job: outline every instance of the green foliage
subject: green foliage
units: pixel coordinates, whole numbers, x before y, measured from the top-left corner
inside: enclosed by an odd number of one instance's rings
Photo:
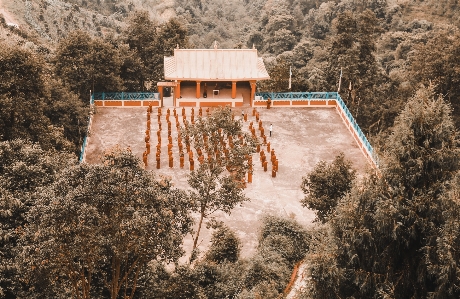
[[[296,222],[290,219],[279,218],[274,216],[266,216],[263,220],[263,224],[260,233],[257,254],[248,261],[248,267],[247,272],[244,278],[244,285],[246,290],[241,293],[240,298],[254,298],[258,296],[261,298],[277,298],[284,290],[288,283],[295,264],[304,258],[308,252],[310,244],[310,234]]]
[[[232,230],[228,227],[223,224],[220,224],[213,233],[211,240],[211,245],[206,254],[205,259],[212,262],[219,264],[226,262],[230,262],[232,263],[238,261],[241,247],[241,242]]]
[[[44,111],[45,116],[50,120],[53,126],[61,129],[63,137],[73,143],[73,146],[68,145],[67,149],[72,152],[79,155],[83,139],[88,132],[87,131],[89,110],[88,106],[84,103],[74,94],[64,87],[60,81],[51,80],[48,83],[48,88],[50,94],[46,105]]]
[[[259,239],[259,248],[263,248],[265,247],[271,251],[278,252],[289,262],[293,264],[301,260],[305,255],[309,248],[310,236],[308,232],[296,222],[290,219],[284,218],[280,218],[273,216],[264,217]]]
[[[445,182],[449,181],[457,170],[459,161],[457,133],[451,117],[451,108],[440,95],[436,98],[433,86],[427,88],[423,87],[417,91],[414,97],[408,101],[404,109],[395,121],[395,127],[389,139],[389,145],[386,150],[388,157],[388,176],[389,183],[396,188],[400,189],[409,199],[420,194],[431,192],[431,196],[438,196],[438,193],[443,191]]]
[[[453,117],[458,127],[460,123],[460,101],[458,100],[460,96],[460,76],[458,68],[454,67],[458,64],[459,50],[459,33],[454,35],[450,32],[442,31],[435,33],[433,37],[428,40],[426,44],[419,44],[415,46],[415,52],[409,57],[410,64],[408,72],[408,78],[414,86],[418,87],[420,83],[427,85],[433,83],[435,92],[445,95],[445,97],[452,105],[453,109]]]
[[[52,183],[55,179],[59,171],[76,162],[74,158],[68,154],[53,152],[47,152],[41,149],[39,145],[27,141],[17,140],[1,142],[0,153],[0,173],[2,176],[1,185],[12,192],[26,196],[30,196],[39,188]]]
[[[334,215],[328,222],[328,229],[320,235],[312,253],[307,259],[313,262],[308,264],[311,275],[309,295],[321,298],[332,298],[332,294],[342,297],[368,298],[457,298],[460,294],[458,288],[459,256],[450,249],[459,244],[456,236],[460,234],[458,222],[458,177],[460,152],[458,146],[458,134],[452,122],[449,105],[440,98],[436,98],[432,88],[422,88],[408,103],[395,122],[393,133],[386,142],[385,163],[382,163],[380,176],[370,175],[346,197],[340,200]]]
[[[285,11],[281,12],[274,11],[274,13],[268,17],[268,22],[265,28],[265,31],[267,36],[265,46],[268,52],[276,54],[280,54],[286,51],[292,50],[296,43],[297,43],[297,39],[293,30],[295,30],[295,19]]]
[[[174,49],[178,47],[181,48],[189,48],[190,46],[188,42],[187,30],[180,20],[172,17],[169,21],[159,26],[158,31],[157,39],[155,41],[154,46],[155,46],[153,54],[151,58],[152,62],[152,76],[151,80],[155,82],[159,81],[164,80],[164,56],[174,56]]]
[[[43,75],[45,66],[43,61],[29,51],[16,47],[10,47],[2,43],[0,53],[0,140],[10,140],[18,138],[27,139],[35,141],[44,141],[46,133],[47,127],[51,123],[43,116],[44,104],[44,99],[46,95],[44,76]]]
[[[427,272],[431,275],[435,277],[436,291],[436,298],[451,298],[459,293],[458,288],[458,280],[460,254],[456,248],[460,248],[460,241],[459,237],[460,227],[460,205],[459,201],[460,195],[459,189],[460,183],[460,174],[458,171],[455,177],[451,180],[452,188],[447,193],[443,195],[444,207],[443,205],[445,221],[439,230],[439,234],[436,239],[436,244],[433,251],[426,250],[428,259],[426,263],[427,265]]]
[[[18,242],[24,227],[27,223],[26,214],[35,203],[36,194],[39,189],[53,183],[64,169],[76,163],[76,159],[68,154],[61,154],[42,150],[38,144],[20,140],[0,142],[0,257],[0,290],[6,298],[20,296],[32,286],[23,284],[22,275],[18,272],[21,262],[15,259],[22,247]]]
[[[122,90],[122,81],[119,75],[121,66],[121,60],[116,50],[108,43],[96,38],[92,38],[88,33],[81,31],[75,31],[68,35],[65,39],[61,40],[57,48],[55,58],[55,69],[56,75],[60,77],[65,85],[72,91],[76,93],[83,102],[89,101],[90,90],[94,92],[107,91],[117,91]]]
[[[302,259],[309,249],[311,241],[310,233],[293,220],[268,216],[263,219],[263,225],[256,254],[250,258],[231,261],[227,259],[213,260],[209,257],[215,255],[216,251],[223,252],[221,242],[216,239],[223,234],[225,239],[235,240],[234,233],[224,226],[219,226],[212,239],[219,244],[213,244],[203,259],[199,260],[192,266],[176,266],[175,270],[166,271],[163,266],[156,263],[151,265],[145,276],[145,287],[142,292],[142,298],[274,298],[279,298],[289,281],[295,263]]]
[[[141,59],[135,50],[130,49],[128,44],[118,46],[118,49],[121,57],[123,57],[123,60],[120,71],[120,77],[122,78],[125,89],[129,91],[140,91],[144,88],[143,84],[146,80],[144,66]]]
[[[235,263],[229,262],[225,262],[217,264],[211,261],[199,261],[194,268],[194,277],[198,283],[200,292],[202,294],[207,298],[237,298],[243,287],[243,278],[246,272],[245,263],[241,261]]]
[[[160,292],[156,294],[153,294],[153,297],[160,298],[173,299],[177,298],[182,299],[199,299],[203,298],[199,290],[198,281],[195,275],[195,271],[187,266],[179,266],[175,271],[175,272],[168,276],[168,280]]]
[[[303,178],[301,187],[304,193],[307,195],[301,202],[304,207],[315,210],[316,216],[316,220],[325,223],[334,211],[338,201],[350,191],[354,180],[356,176],[356,171],[352,169],[351,162],[345,159],[344,154],[342,152],[329,164],[324,161],[318,162],[312,172]]]
[[[121,39],[129,46],[129,50],[123,48],[123,53],[128,54],[123,63],[121,76],[125,82],[125,86],[130,88],[129,91],[140,91],[145,89],[146,82],[156,82],[164,80],[164,56],[172,56],[174,49],[178,46],[182,48],[188,48],[187,35],[187,31],[183,24],[177,19],[173,18],[163,24],[158,24],[151,20],[147,11],[140,11],[133,14],[129,20],[127,28],[122,34]],[[155,84],[152,88],[156,88]]]
[[[240,294],[239,298],[257,298],[258,295],[261,298],[276,298],[283,292],[289,281],[293,269],[293,265],[291,265],[277,252],[260,250],[258,254],[251,259],[248,266],[247,272],[244,278],[244,282],[245,290]]]
[[[329,84],[329,90],[337,90],[339,83],[339,77],[342,69],[342,74],[341,89],[348,91],[348,96],[344,98],[350,110],[355,118],[365,130],[374,123],[379,121],[383,112],[378,112],[381,108],[382,102],[386,101],[389,94],[385,95],[385,91],[390,90],[386,85],[389,83],[383,70],[379,65],[375,57],[376,45],[376,40],[382,30],[374,13],[370,9],[358,14],[354,14],[349,11],[339,14],[334,21],[334,29],[336,33],[331,39],[328,49],[329,56],[327,60],[326,77]],[[375,96],[381,99],[376,106],[375,102]]]
[[[202,1],[194,0],[175,0],[176,14],[183,24],[188,30],[191,45],[195,48],[211,48],[214,42],[217,41],[220,48],[233,48],[239,44],[246,44],[252,33],[263,30],[263,25],[259,24],[259,17],[266,1],[261,0],[253,1],[232,1],[216,0],[210,1],[206,0]],[[256,43],[256,47],[261,48],[262,44]],[[247,46],[252,47],[252,42]]]
[[[337,257],[338,247],[340,243],[336,241],[332,231],[329,231],[328,227],[321,226],[312,231],[312,240],[310,246],[310,251],[304,260],[308,263],[307,276],[310,282],[300,298],[313,298],[330,299],[337,298],[338,294],[340,277],[341,278],[344,272],[339,266]]]
[[[124,61],[121,77],[126,81],[130,82],[131,91],[139,91],[144,90],[144,86],[145,82],[149,81],[156,65],[152,60],[155,55],[155,42],[158,37],[157,29],[158,25],[152,21],[146,11],[137,12],[130,17],[126,30],[122,34],[121,39],[129,46],[128,59]]]
[[[168,179],[156,179],[153,175],[142,168],[140,161],[129,152],[116,149],[105,156],[104,165],[91,165],[81,164],[67,169],[55,183],[42,191],[33,208],[29,211],[23,250],[21,257],[24,263],[25,278],[34,281],[38,273],[46,274],[46,278],[52,283],[54,291],[63,295],[71,293],[81,298],[104,297],[97,285],[100,284],[111,298],[116,298],[123,293],[129,298],[134,298],[139,275],[143,273],[149,261],[154,260],[169,263],[177,260],[183,253],[181,247],[184,236],[190,232],[192,222],[189,212],[189,205],[184,192],[174,189]]]
[[[46,150],[51,149],[64,150],[78,153],[80,148],[82,139],[86,132],[88,110],[84,108],[83,104],[76,101],[76,96],[63,87],[60,82],[51,79],[47,70],[47,65],[40,55],[16,46],[10,47],[5,45],[0,51],[1,68],[0,99],[0,140],[12,140],[18,138],[39,142],[41,147]]]
[[[173,271],[167,271],[163,266],[156,263],[150,266],[147,272],[145,286],[140,293],[140,298],[160,298],[171,299],[182,298],[186,299],[193,298],[198,298],[202,299],[209,298],[236,298],[242,289],[242,278],[245,274],[245,263],[243,262],[218,264],[206,261],[198,261],[193,267],[181,265],[177,266]]]

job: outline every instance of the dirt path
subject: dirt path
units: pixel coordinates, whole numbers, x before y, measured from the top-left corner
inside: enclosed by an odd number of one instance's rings
[[[18,22],[16,18],[6,10],[4,5],[3,0],[0,0],[0,14],[2,14],[5,19],[6,23],[11,23],[18,24]]]

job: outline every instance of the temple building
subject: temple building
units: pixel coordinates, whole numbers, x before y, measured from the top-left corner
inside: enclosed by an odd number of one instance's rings
[[[205,106],[212,106],[229,105],[233,107],[243,106],[244,103],[251,106],[256,90],[256,81],[270,79],[262,58],[258,56],[256,49],[218,49],[214,46],[214,49],[174,49],[174,56],[164,58],[164,80],[172,80],[172,82],[159,82],[158,87],[161,99],[163,95],[163,87],[168,86],[173,88],[173,105],[177,107],[184,106],[198,107]]]

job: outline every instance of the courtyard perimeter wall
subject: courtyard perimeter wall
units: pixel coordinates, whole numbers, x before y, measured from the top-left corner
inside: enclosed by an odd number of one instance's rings
[[[270,99],[272,107],[322,107],[335,108],[346,126],[353,136],[359,147],[367,159],[373,166],[378,167],[378,159],[371,145],[341,98],[338,92],[286,92],[282,93],[268,92],[257,92],[252,107],[267,107],[268,101]],[[127,107],[152,106],[160,106],[161,104],[159,93],[147,92],[108,92],[110,93],[101,92],[92,94],[91,99],[91,106],[102,107]],[[85,158],[85,149],[89,138],[92,121],[92,117],[90,114],[88,125],[87,135],[84,139],[80,156],[80,162],[84,162]],[[210,100],[209,104],[230,104],[228,103],[218,103]],[[207,106],[204,102],[199,106]],[[232,103],[232,108],[236,103]]]
[[[160,106],[160,98],[159,93],[149,92],[97,92],[92,95],[92,100],[96,106],[103,107],[126,107],[155,106]]]

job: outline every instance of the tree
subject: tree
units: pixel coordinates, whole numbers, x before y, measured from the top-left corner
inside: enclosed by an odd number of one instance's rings
[[[433,249],[433,254],[429,255],[430,259],[429,262],[428,273],[435,277],[436,291],[437,298],[452,298],[459,295],[458,287],[459,281],[458,274],[460,270],[459,266],[460,255],[457,248],[460,248],[460,205],[458,200],[460,193],[460,174],[458,171],[451,183],[453,188],[443,195],[443,208],[444,214],[446,220],[440,228],[438,237],[436,239],[436,244]],[[424,251],[428,253],[429,251]]]
[[[263,217],[263,221],[259,236],[257,252],[255,256],[249,259],[244,278],[244,288],[238,298],[279,298],[288,284],[293,269],[295,264],[304,258],[308,252],[310,245],[311,238],[309,232],[292,219],[286,219],[273,216]]]
[[[213,243],[203,259],[197,261],[190,270],[192,274],[187,275],[182,283],[188,287],[194,284],[192,298],[196,298],[199,293],[206,298],[280,298],[290,279],[294,265],[302,259],[309,250],[311,239],[310,233],[292,219],[287,219],[271,216],[263,217],[258,240],[258,245],[255,255],[250,257],[233,261],[226,259],[215,261],[207,258],[217,252],[220,257],[228,256],[227,244],[231,244],[230,248],[234,248],[234,236],[227,228],[221,227],[222,231],[218,229],[214,240],[218,243]],[[169,287],[164,286],[164,289],[173,289],[174,285]]]
[[[197,232],[194,238],[193,250],[196,249],[203,220],[217,210],[230,214],[232,209],[237,205],[249,200],[243,193],[245,174],[249,171],[248,156],[255,152],[255,146],[256,142],[251,135],[242,132],[242,122],[233,120],[231,108],[227,107],[223,108],[218,107],[208,118],[201,117],[192,125],[188,124],[181,130],[183,139],[195,148],[198,153],[202,152],[198,168],[190,173],[188,183],[192,190],[189,195],[194,202],[194,210],[198,212],[200,216]]]
[[[89,102],[89,91],[117,91],[122,89],[122,82],[120,75],[121,61],[117,51],[109,43],[97,38],[92,38],[88,33],[81,31],[75,31],[70,34],[58,44],[55,57],[55,69],[56,75],[60,77],[68,88],[72,91],[76,93],[83,102]]]
[[[44,106],[44,100],[46,95],[44,75],[45,69],[45,62],[40,57],[27,50],[22,49],[18,47],[11,47],[1,43],[0,58],[0,140],[12,140],[17,138],[28,139],[35,141],[42,141],[46,136],[47,127],[50,123],[43,114]]]
[[[60,82],[51,78],[48,67],[40,55],[18,47],[3,46],[0,50],[0,140],[26,139],[39,143],[42,149],[46,150],[53,149],[79,152],[83,136],[86,132],[88,111],[81,103],[77,103],[75,95],[63,87]]]
[[[208,260],[216,263],[233,262],[238,261],[241,248],[240,241],[234,232],[228,227],[222,223],[220,223],[214,228],[217,229],[213,232],[211,240],[211,245],[206,254],[206,260]]]
[[[451,106],[445,102],[442,96],[435,97],[434,86],[420,88],[413,97],[406,105],[404,109],[395,121],[395,128],[389,139],[389,145],[386,150],[388,157],[387,177],[391,185],[404,193],[408,200],[421,194],[430,192],[435,198],[444,191],[445,185],[453,176],[458,167],[458,149],[457,132],[451,118]]]
[[[269,5],[269,11],[267,23],[264,29],[266,37],[265,47],[270,53],[279,54],[283,53],[285,51],[290,51],[298,41],[295,35],[296,23],[295,19],[289,12],[285,6],[285,4],[275,4]]]
[[[434,96],[433,87],[420,89],[408,103],[396,120],[392,135],[388,138],[380,175],[370,175],[347,196],[338,203],[335,214],[328,222],[328,229],[319,242],[327,244],[311,255],[310,272],[312,276],[310,294],[322,298],[342,297],[369,298],[385,297],[390,298],[458,298],[460,292],[457,286],[460,282],[459,256],[449,248],[458,244],[457,238],[459,234],[458,215],[459,206],[457,189],[460,153],[458,146],[458,135],[450,114],[451,108],[442,98]]]
[[[119,46],[118,49],[120,55],[123,59],[120,72],[120,76],[123,80],[124,88],[129,91],[140,91],[145,87],[141,84],[146,81],[145,76],[145,72],[143,63],[141,59],[137,53],[134,49],[130,49],[128,45],[124,44]]]
[[[129,59],[124,60],[124,71],[121,76],[125,82],[131,82],[132,91],[142,91],[145,87],[145,82],[152,80],[152,73],[157,65],[152,62],[152,58],[158,54],[155,51],[155,42],[157,39],[157,34],[158,25],[150,19],[147,11],[138,11],[131,16],[126,29],[122,34],[122,39],[129,47],[130,52],[134,55],[126,57]],[[131,72],[127,69],[130,65],[134,66],[135,72]]]
[[[178,19],[174,18],[163,24],[159,25],[150,19],[148,12],[144,11],[139,11],[134,14],[129,21],[127,29],[122,33],[122,39],[129,47],[129,54],[134,54],[125,59],[122,75],[122,78],[127,82],[137,91],[145,89],[145,82],[156,82],[164,80],[164,56],[172,56],[176,47],[187,48],[188,46],[187,30]],[[132,72],[131,69],[138,69],[138,72]],[[140,66],[137,61],[140,61]]]
[[[356,171],[352,169],[350,161],[346,160],[343,153],[341,153],[329,164],[324,161],[318,162],[312,172],[302,179],[302,191],[307,195],[301,202],[304,207],[315,210],[316,216],[316,220],[325,223],[334,211],[338,201],[350,191],[354,180],[356,176]]]
[[[197,260],[193,266],[187,265],[176,267],[174,272],[166,271],[163,265],[153,262],[146,276],[148,282],[140,298],[254,298],[280,298],[290,279],[294,265],[302,259],[309,250],[311,241],[311,233],[293,220],[269,216],[263,218],[258,241],[259,241],[255,255],[244,259],[230,260],[236,257],[234,249],[239,242],[232,231],[220,223],[214,225],[217,229],[213,235],[213,243],[210,249],[202,259]]]
[[[176,18],[171,18],[165,23],[160,26],[159,30],[158,39],[159,39],[157,43],[161,54],[165,56],[170,56],[174,55],[174,49],[178,47],[181,48],[189,48],[187,30],[180,20]]]
[[[47,84],[47,88],[49,91],[49,96],[44,111],[45,116],[50,120],[53,126],[61,129],[63,137],[73,143],[73,146],[67,146],[65,150],[78,154],[79,156],[83,139],[87,133],[88,123],[88,117],[90,110],[86,103],[84,103],[79,99],[77,95],[65,88],[60,80],[51,80]]]
[[[307,33],[312,37],[316,39],[325,39],[330,31],[331,23],[336,17],[337,13],[337,9],[335,3],[331,2],[323,2],[319,7],[313,8],[307,12],[304,20]]]
[[[156,82],[164,80],[164,56],[174,56],[174,48],[189,48],[190,46],[188,42],[187,30],[185,26],[176,18],[172,18],[159,27],[157,38],[155,42],[155,47],[154,52],[151,58],[152,62],[152,80]]]
[[[460,71],[455,67],[458,63],[459,51],[459,34],[453,35],[447,32],[437,32],[435,36],[427,41],[426,44],[421,44],[416,46],[413,53],[409,58],[408,77],[415,88],[421,83],[427,85],[433,82],[436,92],[445,95],[447,100],[452,104],[454,120],[458,127],[460,124],[460,80]]]
[[[143,169],[139,160],[130,151],[115,149],[104,156],[103,165],[93,165],[81,164],[68,169],[60,176],[58,181],[42,192],[35,205],[28,214],[29,224],[26,228],[25,246],[21,257],[24,261],[28,279],[34,280],[36,273],[45,273],[54,286],[65,295],[77,298],[107,297],[114,298],[131,298],[135,296],[139,278],[144,272],[149,262],[153,260],[166,263],[176,261],[182,254],[181,247],[184,235],[190,232],[192,221],[188,210],[189,206],[186,194],[182,191],[173,188],[170,181],[164,178],[156,179],[153,174]],[[97,289],[98,284],[102,286],[104,290]]]
[[[75,157],[69,154],[45,151],[37,144],[27,141],[17,140],[0,142],[0,262],[0,292],[7,298],[22,297],[32,285],[23,284],[22,277],[19,271],[21,264],[16,258],[22,247],[19,241],[24,227],[27,223],[26,214],[35,204],[35,198],[37,190],[54,182],[62,170],[76,163]]]
[[[327,63],[325,70],[326,79],[329,84],[328,90],[336,90],[338,86],[340,74],[342,71],[341,91],[349,93],[343,97],[350,110],[355,118],[364,130],[367,131],[369,127],[378,122],[388,113],[385,110],[387,106],[392,106],[387,102],[392,98],[389,95],[392,90],[387,82],[389,81],[380,65],[378,63],[375,55],[376,47],[376,39],[382,31],[378,20],[372,11],[368,10],[356,15],[349,11],[339,14],[334,22],[334,29],[336,33],[330,40]]]

